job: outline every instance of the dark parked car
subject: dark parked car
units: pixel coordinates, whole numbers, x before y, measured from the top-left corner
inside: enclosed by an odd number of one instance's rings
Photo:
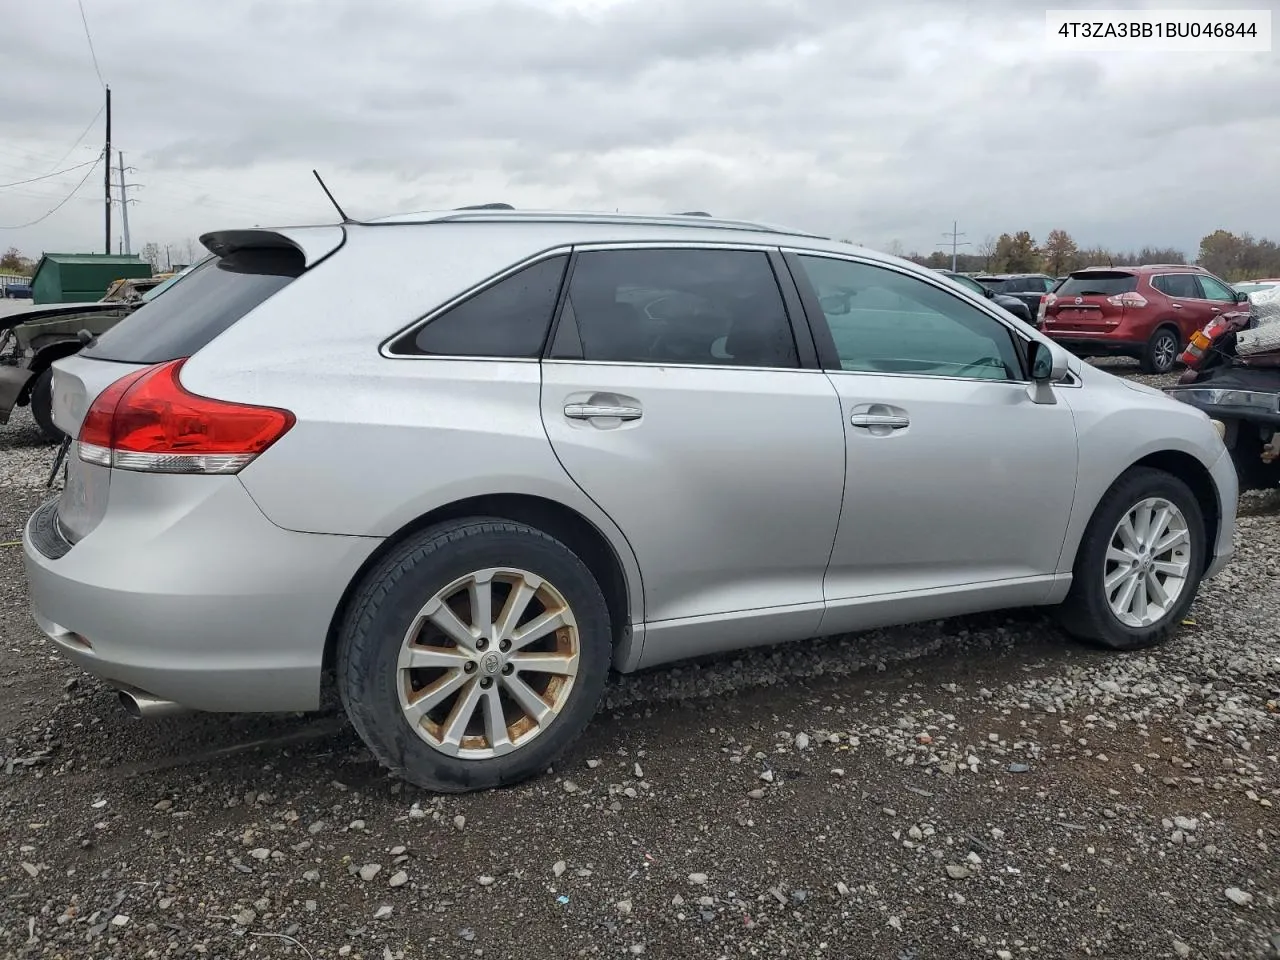
[[[1145,373],[1169,373],[1190,336],[1224,311],[1232,311],[1249,299],[1203,269],[1195,266],[1157,264],[1127,267],[1095,267],[1073,272],[1065,283],[1045,298],[1041,328],[1049,337],[1081,356],[1128,356],[1139,360]]]
[[[32,297],[32,290],[30,282],[11,282],[3,286],[3,294],[5,299],[28,299]]]
[[[998,293],[971,277],[963,274],[955,273],[946,269],[940,269],[936,271],[963,286],[991,300],[1011,314],[1030,324],[1035,325],[1035,311],[1030,309],[1024,302],[1016,297]]]
[[[998,293],[1016,298],[1025,304],[1033,317],[1037,316],[1042,298],[1058,284],[1058,279],[1042,273],[983,275],[976,280]]]

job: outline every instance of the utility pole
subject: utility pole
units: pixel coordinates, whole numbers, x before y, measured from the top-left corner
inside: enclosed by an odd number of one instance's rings
[[[137,184],[126,184],[125,179],[126,172],[136,172],[134,167],[125,168],[123,154],[120,150],[118,153],[119,161],[118,171],[119,175],[119,201],[121,205],[122,215],[121,219],[123,248],[123,254],[132,254],[130,234],[127,211],[130,201],[127,196],[127,188],[141,186]]]
[[[105,237],[104,250],[106,254],[110,255],[111,224],[111,93],[108,85],[105,89],[105,144],[103,157],[105,161],[104,182],[104,195]]]
[[[951,269],[953,273],[957,272],[957,249],[958,245],[968,245],[968,241],[958,242],[959,238],[967,234],[958,231],[958,222],[953,220],[953,230],[950,232],[944,232],[942,236],[951,238],[952,246],[952,262]]]

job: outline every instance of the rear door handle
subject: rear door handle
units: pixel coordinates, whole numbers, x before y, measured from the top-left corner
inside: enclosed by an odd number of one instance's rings
[[[642,415],[642,410],[635,406],[615,404],[569,403],[564,406],[564,415],[568,418],[578,420],[587,420],[599,418],[612,418],[627,421],[640,419]]]
[[[885,414],[855,413],[851,417],[850,421],[853,426],[867,428],[879,427],[891,429],[901,429],[909,426],[909,418],[905,416]]]

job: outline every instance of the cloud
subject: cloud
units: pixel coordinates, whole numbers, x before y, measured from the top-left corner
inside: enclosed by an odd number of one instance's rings
[[[1265,174],[1280,158],[1280,92],[1275,55],[1138,54],[1063,55],[1044,45],[1044,9],[1016,0],[698,0],[293,0],[187,0],[179,4],[84,0],[103,72],[113,88],[116,142],[136,169],[131,224],[135,242],[186,238],[218,225],[325,219],[332,214],[308,173],[318,166],[349,210],[362,215],[500,199],[525,207],[564,206],[668,211],[693,208],[778,222],[883,246],[897,239],[908,249],[931,250],[956,218],[972,240],[1004,231],[1065,228],[1085,244],[1194,246],[1215,227],[1275,235],[1280,183]],[[0,117],[0,180],[46,173],[96,111],[100,96],[78,15],[60,4],[23,4],[7,14],[0,56],[16,96]],[[92,178],[81,195],[37,227],[0,234],[2,246],[90,249],[101,243],[101,179]],[[0,194],[0,226],[33,219],[57,202],[79,178],[69,175]],[[90,156],[102,134],[96,128],[67,164]],[[1067,0],[1054,8],[1086,8],[1097,4]]]

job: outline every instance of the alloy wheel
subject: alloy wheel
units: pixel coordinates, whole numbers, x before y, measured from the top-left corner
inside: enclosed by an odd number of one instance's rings
[[[1140,501],[1127,511],[1116,526],[1108,545],[1103,573],[1104,592],[1111,611],[1122,624],[1132,628],[1145,628],[1157,622],[1174,607],[1186,586],[1191,562],[1191,535],[1186,517],[1176,505],[1164,498],[1152,497]]]
[[[491,568],[471,572],[440,589],[418,612],[403,639],[397,666],[397,688],[404,717],[417,735],[439,752],[462,759],[485,760],[512,752],[535,738],[557,718],[572,692],[579,667],[580,636],[573,612],[562,594],[551,583],[524,569]]]

